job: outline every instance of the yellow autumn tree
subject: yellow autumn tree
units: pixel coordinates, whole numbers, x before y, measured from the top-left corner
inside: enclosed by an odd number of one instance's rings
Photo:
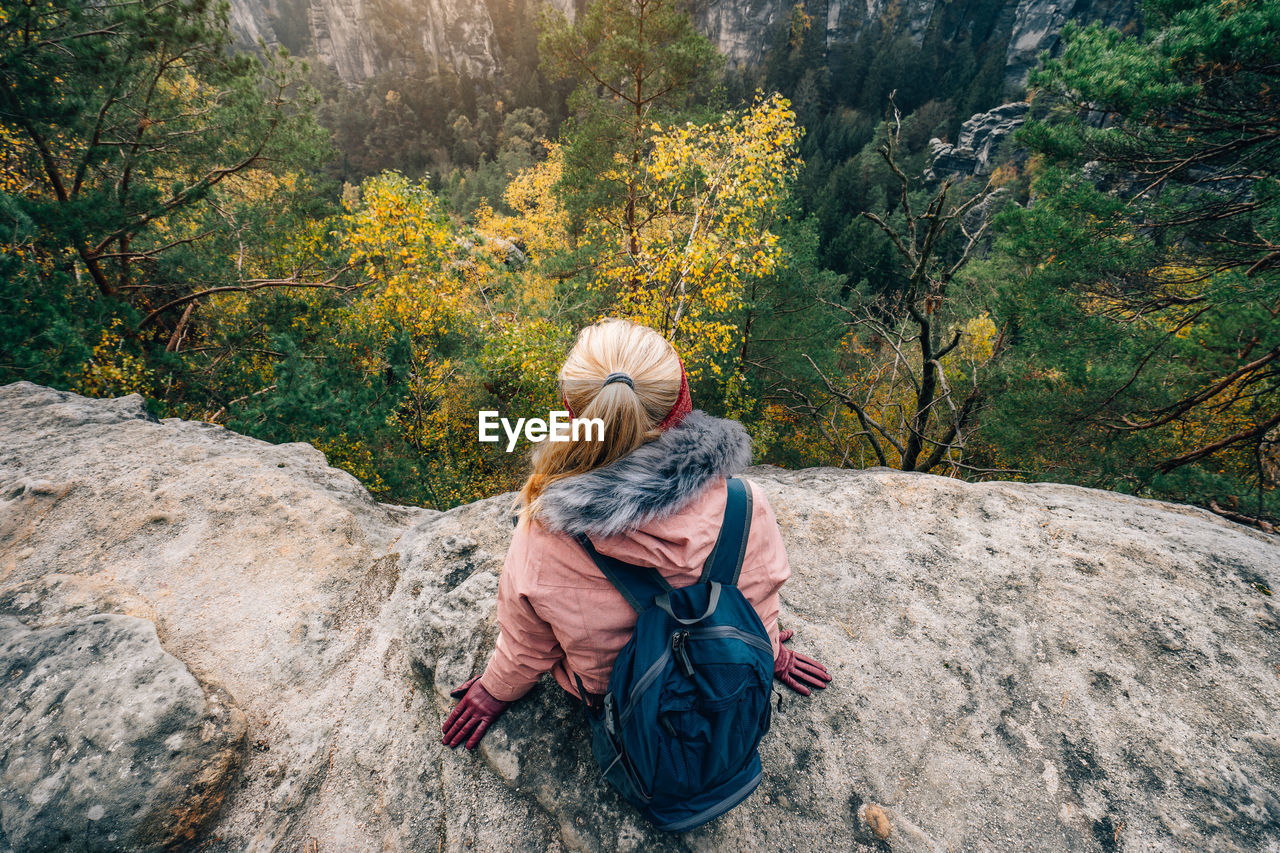
[[[527,447],[522,441],[519,453],[508,453],[504,445],[478,442],[478,411],[495,410],[513,418],[538,416],[557,406],[555,374],[572,339],[567,326],[530,305],[526,284],[535,275],[512,249],[514,244],[531,244],[541,251],[535,232],[521,231],[525,224],[481,209],[477,228],[450,217],[424,181],[413,182],[398,173],[390,172],[366,180],[335,229],[352,268],[369,282],[349,304],[340,321],[345,357],[370,377],[408,366],[402,394],[388,421],[417,456],[417,478],[428,503],[441,509],[514,489],[524,476]],[[343,436],[322,448],[358,469],[372,451],[360,436]],[[537,196],[536,182],[528,191]]]
[[[340,337],[348,358],[368,376],[377,376],[400,362],[408,371],[401,398],[389,419],[405,443],[415,450],[423,462],[419,469],[423,487],[435,506],[450,506],[483,494],[483,462],[477,457],[474,411],[480,383],[466,356],[475,348],[484,311],[483,287],[489,258],[459,223],[452,221],[424,180],[415,182],[394,171],[364,180],[357,196],[346,199],[347,212],[335,226],[348,262],[369,283],[345,310],[339,324],[348,332]],[[356,435],[325,449],[355,460],[365,451]]]
[[[774,273],[783,253],[774,227],[800,165],[796,150],[801,133],[787,99],[778,94],[758,100],[747,110],[728,113],[711,123],[656,127],[652,147],[643,164],[638,253],[607,226],[617,216],[596,216],[586,238],[602,252],[592,283],[612,301],[611,311],[661,331],[682,352],[692,382],[707,373],[720,378],[724,359],[734,348],[741,334],[735,317],[743,305],[744,282]],[[616,169],[629,168],[629,164],[619,160]]]
[[[513,214],[502,214],[483,204],[476,211],[476,231],[487,240],[503,246],[514,245],[522,251],[528,262],[509,272],[514,308],[533,317],[546,317],[557,313],[555,287],[556,275],[547,267],[573,249],[573,239],[570,233],[569,216],[553,189],[562,178],[565,154],[560,144],[543,141],[548,153],[546,159],[515,175],[504,192],[503,201]]]

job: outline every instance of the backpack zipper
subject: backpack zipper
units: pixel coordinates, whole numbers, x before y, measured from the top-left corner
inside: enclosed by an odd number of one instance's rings
[[[691,660],[688,655],[687,642],[690,636],[690,630],[679,630],[672,634],[672,651],[676,661],[685,677],[690,677],[694,676],[694,668]]]
[[[656,679],[661,672],[672,655],[672,651],[669,645],[663,653],[638,680],[626,706],[622,711],[619,717],[620,724],[625,724],[631,717],[640,698]]]
[[[667,662],[675,653],[677,638],[683,635],[683,639],[679,640],[680,652],[691,668],[685,675],[692,675],[692,665],[687,656],[687,641],[692,638],[708,638],[733,637],[741,640],[756,648],[768,652],[772,657],[773,651],[771,642],[732,626],[714,626],[710,627],[697,627],[681,630],[673,634],[672,643],[665,648],[663,653],[638,680],[627,704],[619,716],[620,725],[627,722],[632,716],[640,698],[661,673]]]
[[[710,627],[694,627],[685,632],[695,638],[707,638],[732,637],[741,640],[758,649],[769,652],[772,657],[773,651],[771,642],[756,635],[741,630],[733,626],[722,625]]]

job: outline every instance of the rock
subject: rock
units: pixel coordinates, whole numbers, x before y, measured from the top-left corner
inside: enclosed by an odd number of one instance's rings
[[[53,573],[29,582],[14,584],[0,589],[0,613],[17,617],[29,628],[48,627],[99,613],[115,613],[133,616],[154,623],[158,635],[163,639],[162,620],[148,601],[130,588],[99,576],[83,576]]]
[[[20,382],[0,389],[0,469],[24,487],[0,509],[0,588],[0,603],[25,595],[21,619],[85,618],[70,603],[91,595],[45,577],[114,579],[103,595],[126,607],[125,587],[154,610],[168,651],[227,687],[248,716],[250,749],[201,850],[693,851],[872,850],[1094,851],[1110,849],[1252,851],[1280,846],[1279,610],[1280,539],[1191,507],[1064,485],[965,481],[893,471],[754,467],[744,472],[768,492],[786,542],[793,575],[783,591],[782,624],[797,631],[793,646],[825,662],[836,680],[807,700],[778,687],[772,728],[761,746],[766,777],[755,794],[713,823],[676,837],[655,832],[599,778],[580,708],[548,678],[508,710],[473,753],[440,746],[440,725],[454,703],[447,691],[483,668],[496,636],[493,600],[511,532],[512,493],[439,513],[380,505],[306,445],[273,446],[206,425],[126,417],[135,403],[91,400]],[[142,523],[153,513],[168,513],[169,522]],[[47,609],[28,599],[48,594]]]
[[[269,47],[284,42],[294,53],[312,54],[335,71],[342,81],[353,86],[382,73],[403,72],[414,68],[437,74],[454,73],[474,78],[488,78],[500,73],[501,59],[493,16],[483,0],[434,0],[390,6],[366,0],[230,0],[230,25],[239,48],[254,49],[260,37]],[[572,19],[575,7],[572,0],[550,0],[550,4]]]
[[[758,66],[762,61],[769,46],[772,29],[786,19],[795,3],[783,0],[702,0],[695,3],[692,10],[697,29],[711,40],[725,57],[729,68]]]
[[[499,53],[494,17],[481,0],[425,0],[421,3],[388,6],[366,0],[231,0],[230,24],[239,47],[253,49],[260,38],[269,46],[283,43],[296,54],[313,53],[352,86],[381,73],[396,72],[422,65],[434,73],[463,73],[474,78],[502,75],[505,58]],[[1134,28],[1138,18],[1134,0],[1008,0],[998,14],[998,38],[1007,33],[1005,87],[1010,93],[1024,88],[1029,70],[1036,65],[1041,52],[1057,50],[1061,27],[1068,19],[1084,23],[1096,20],[1118,27]],[[713,42],[732,68],[760,68],[779,28],[789,24],[796,0],[695,0],[690,9],[696,27]],[[939,0],[909,0],[905,3],[875,0],[859,3],[831,0],[804,9],[825,32],[828,50],[869,35],[875,39],[886,22],[910,37],[918,47],[939,14]],[[550,0],[548,4],[572,20],[579,4],[571,0]]]
[[[479,0],[426,0],[420,3],[398,4],[391,13],[378,4],[359,0],[308,0],[274,14],[263,8],[272,5],[262,0],[231,0],[232,29],[242,46],[252,46],[259,36],[269,44],[279,40],[275,28],[306,32],[310,41],[301,52],[312,52],[347,84],[357,84],[384,72],[402,71],[422,63],[430,73],[452,72],[477,77],[490,77],[498,71],[499,54],[493,21],[486,6]],[[388,22],[394,21],[396,32],[388,32]]]
[[[276,4],[270,0],[263,2],[248,2],[237,0],[229,5],[229,28],[236,38],[237,46],[243,49],[251,50],[258,46],[259,40],[270,48],[278,47],[279,43],[272,21],[279,13]]]
[[[881,840],[887,840],[891,833],[891,825],[888,816],[882,808],[874,804],[867,804],[862,811],[862,818],[871,830],[875,837]]]
[[[400,577],[393,542],[406,529],[438,512],[376,503],[353,476],[328,466],[322,453],[307,444],[272,445],[210,424],[149,418],[139,396],[98,401],[24,382],[0,387],[0,607],[32,626],[45,626],[97,612],[133,613],[156,622],[162,644],[199,678],[222,685],[246,713],[251,749],[208,842],[221,835],[228,851],[279,844],[302,851],[308,837],[361,839],[346,850],[381,846],[355,824],[368,820],[380,798],[397,814],[383,829],[408,836],[404,847],[435,848],[439,818],[425,805],[436,785],[428,748],[419,749],[415,694],[397,637],[372,631],[371,624]],[[374,771],[396,773],[393,784],[408,789],[429,784],[401,807],[393,790],[366,787]],[[337,743],[351,743],[365,766],[329,755]],[[409,742],[384,756],[389,731]]]
[[[515,268],[523,267],[527,262],[527,256],[523,249],[515,241],[502,237],[498,237],[493,241],[499,251],[503,253],[504,263],[508,266]]]
[[[990,174],[994,167],[997,153],[1007,138],[1024,123],[1030,104],[1021,101],[1004,104],[984,113],[976,114],[962,124],[955,146],[936,138],[929,141],[929,165],[925,174],[926,180],[938,180],[947,175],[965,176]]]
[[[1103,835],[1164,848],[1252,850],[1280,840],[1280,776],[1263,743],[1280,710],[1274,601],[1251,585],[1280,566],[1280,542],[1195,508],[1054,484],[981,483],[879,469],[786,471],[762,465],[745,472],[768,490],[787,541],[793,576],[784,590],[783,624],[796,629],[798,646],[833,668],[835,683],[809,701],[780,691],[774,726],[762,749],[767,775],[758,792],[724,818],[675,840],[650,831],[600,779],[588,752],[581,714],[557,686],[545,683],[506,713],[477,750],[493,773],[553,815],[570,850],[771,850],[804,847],[847,849],[859,826],[857,803],[874,802],[887,820],[864,819],[871,832],[852,848],[872,850],[892,811],[894,850],[1096,850]],[[402,542],[405,580],[421,591],[399,616],[419,671],[432,672],[439,715],[453,705],[446,692],[483,666],[494,639],[492,595],[501,566],[508,495],[454,510],[435,522],[429,537],[413,531]],[[445,542],[468,533],[480,543],[465,562],[450,556]],[[1169,650],[1171,636],[1200,642]]]
[[[962,215],[961,222],[965,230],[971,234],[976,232],[991,221],[998,210],[1006,204],[1011,202],[1011,193],[1007,187],[995,187],[991,192]]]
[[[0,772],[0,821],[10,844],[18,850],[161,851],[192,843],[219,808],[239,761],[246,729],[245,717],[220,687],[200,684],[184,665],[162,649],[152,623],[128,616],[101,613],[55,627],[32,630],[12,616],[0,616],[0,741],[5,745]]]
[[[1013,12],[1014,19],[1006,47],[1005,90],[1021,89],[1026,85],[1030,70],[1038,65],[1041,53],[1046,52],[1056,56],[1060,45],[1060,33],[1063,25],[1069,20],[1082,24],[1097,22],[1132,33],[1137,31],[1139,20],[1136,0],[1024,0],[1019,0]]]
[[[928,141],[928,161],[931,165],[925,176],[930,180],[935,180],[939,174],[973,175],[977,166],[977,156],[970,150],[961,149],[935,137]]]

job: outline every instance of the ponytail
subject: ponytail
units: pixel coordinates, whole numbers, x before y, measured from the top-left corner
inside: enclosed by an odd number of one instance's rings
[[[555,481],[608,465],[661,434],[657,426],[672,409],[680,393],[683,371],[674,347],[656,331],[625,319],[607,318],[582,329],[559,374],[564,399],[578,419],[600,419],[604,425],[604,440],[590,440],[599,434],[582,429],[579,439],[561,442],[543,441],[535,447],[531,459],[531,471],[520,492],[522,520],[535,520],[539,510],[538,498]],[[613,373],[623,373],[632,380],[604,382]]]

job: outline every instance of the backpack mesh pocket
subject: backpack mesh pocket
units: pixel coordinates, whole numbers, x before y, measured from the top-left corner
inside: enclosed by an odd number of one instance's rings
[[[767,691],[751,690],[760,680],[754,667],[737,663],[698,664],[695,691],[664,697],[657,722],[670,736],[659,740],[655,778],[679,780],[689,787],[678,784],[672,794],[696,794],[708,785],[739,771],[752,756],[760,731],[760,719],[766,708],[761,706],[761,694],[767,707]]]

